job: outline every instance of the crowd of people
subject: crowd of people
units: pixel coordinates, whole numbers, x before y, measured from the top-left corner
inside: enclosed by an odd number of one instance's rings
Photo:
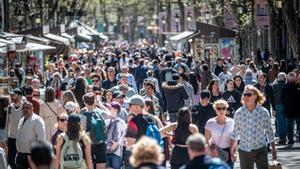
[[[150,46],[122,45],[120,46],[103,46],[96,50],[77,50],[71,56],[51,56],[44,70],[38,65],[31,67],[23,67],[18,64],[10,71],[10,75],[19,79],[19,87],[10,91],[8,96],[2,96],[1,100],[6,100],[7,105],[3,105],[2,111],[7,113],[5,126],[8,136],[6,147],[7,162],[11,169],[48,168],[65,169],[63,168],[98,169],[111,168],[115,169],[126,168],[165,168],[169,162],[171,169],[213,168],[233,168],[238,155],[242,169],[253,169],[255,163],[258,169],[266,169],[268,164],[268,148],[271,152],[273,160],[277,158],[276,144],[295,144],[294,135],[300,140],[300,114],[297,103],[300,98],[300,66],[294,59],[290,62],[283,60],[278,62],[271,57],[261,59],[262,63],[257,64],[249,58],[243,61],[219,58],[212,67],[203,61],[195,61],[191,55],[177,51],[169,52],[162,48]],[[271,120],[272,116],[276,118],[276,128],[273,132]],[[295,121],[298,133],[294,133]],[[274,134],[280,139],[275,140]]]

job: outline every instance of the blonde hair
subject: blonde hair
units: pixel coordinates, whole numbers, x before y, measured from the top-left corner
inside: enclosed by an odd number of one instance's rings
[[[160,146],[158,145],[157,141],[151,138],[144,136],[139,139],[139,140],[134,146],[132,150],[132,154],[129,160],[130,160],[130,162],[133,167],[137,167],[142,164],[145,163],[150,163],[161,164],[164,159],[164,155],[162,154],[162,150]]]
[[[215,101],[213,104],[213,108],[216,109],[217,105],[224,105],[227,109],[229,106],[229,105],[227,101],[223,99],[222,99]]]
[[[257,105],[262,105],[266,100],[266,99],[262,92],[258,91],[260,90],[255,87],[256,86],[250,85],[246,85],[244,91],[248,90],[252,90],[250,91],[254,92],[255,95],[257,95],[257,100],[256,98],[255,102]],[[244,104],[244,94],[241,99],[241,103]]]
[[[71,90],[68,90],[64,92],[62,96],[62,105],[64,106],[67,102],[71,101],[75,103],[77,103],[77,101],[74,94]]]

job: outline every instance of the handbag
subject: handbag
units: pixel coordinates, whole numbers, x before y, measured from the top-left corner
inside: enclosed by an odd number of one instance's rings
[[[268,169],[282,169],[282,166],[280,162],[276,161],[272,161],[272,162],[268,164]]]
[[[228,151],[224,150],[218,146],[216,144],[212,144],[211,147],[212,156],[215,157],[217,157],[226,162],[227,161],[229,160],[229,155]],[[226,126],[226,121],[225,124],[222,130],[222,132],[218,142],[218,145],[219,145],[224,132],[224,130]]]

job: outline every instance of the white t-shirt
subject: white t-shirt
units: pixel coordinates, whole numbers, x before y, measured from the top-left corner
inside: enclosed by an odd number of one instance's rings
[[[209,144],[215,144],[221,148],[226,148],[230,147],[230,137],[234,127],[234,120],[228,117],[226,119],[226,124],[221,125],[217,123],[216,118],[212,118],[207,121],[205,128],[211,132],[211,137],[209,141]],[[224,128],[224,131],[221,140],[220,139],[221,136],[223,128]],[[224,127],[224,125],[226,125],[225,128]],[[220,140],[220,144],[219,141],[219,139]]]

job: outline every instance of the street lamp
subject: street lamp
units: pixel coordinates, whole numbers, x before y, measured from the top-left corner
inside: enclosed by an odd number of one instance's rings
[[[162,20],[161,21],[161,22],[163,26],[163,32],[166,32],[165,28],[166,26],[165,27],[166,23],[166,20],[164,19]]]
[[[187,20],[188,22],[192,21],[192,17],[190,11],[187,15]]]

